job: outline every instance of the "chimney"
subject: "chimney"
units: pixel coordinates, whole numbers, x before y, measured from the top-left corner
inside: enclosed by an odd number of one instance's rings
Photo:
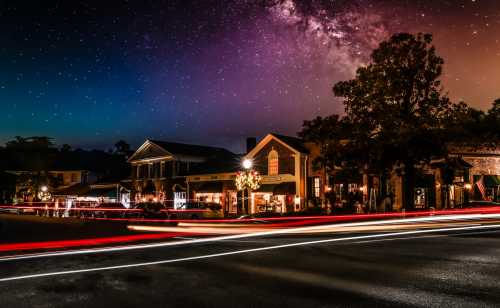
[[[248,137],[246,140],[246,149],[248,154],[252,149],[256,147],[256,144],[257,142],[255,137]]]

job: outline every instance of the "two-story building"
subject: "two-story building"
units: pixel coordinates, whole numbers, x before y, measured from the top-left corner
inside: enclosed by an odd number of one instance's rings
[[[132,173],[132,194],[131,198],[132,202],[151,201],[157,201],[164,202],[176,208],[186,202],[189,196],[188,185],[186,181],[186,175],[190,173],[196,167],[213,160],[222,160],[229,164],[235,159],[236,155],[228,150],[218,147],[205,146],[153,140],[146,140],[142,146],[130,157],[128,161],[131,165]]]
[[[191,198],[202,201],[217,202],[222,205],[225,213],[233,214],[237,212],[238,202],[241,202],[242,194],[235,188],[235,181],[236,173],[243,168],[240,163],[247,158],[253,162],[253,169],[258,172],[261,177],[260,189],[250,192],[249,201],[249,212],[252,214],[264,212],[270,212],[283,213],[303,210],[315,200],[317,205],[324,204],[325,193],[328,189],[326,177],[323,172],[313,170],[312,161],[318,153],[316,145],[308,144],[298,138],[276,134],[268,134],[257,144],[247,149],[247,154],[241,157],[235,162],[223,162],[201,165],[199,172],[192,172],[186,177],[189,188]]]

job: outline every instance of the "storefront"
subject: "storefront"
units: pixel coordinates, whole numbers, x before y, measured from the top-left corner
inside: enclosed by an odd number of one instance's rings
[[[295,196],[295,189],[296,185],[295,182],[285,182],[277,184],[263,184],[258,190],[251,193],[251,213],[265,213],[263,212],[282,213],[289,212],[294,210]]]
[[[232,215],[237,214],[238,210],[238,201],[241,201],[241,193],[236,190],[232,174],[222,173],[221,174],[203,175],[188,176],[189,193],[190,197],[195,201],[220,204],[225,215],[231,214]]]
[[[212,182],[205,182],[197,183],[197,185],[193,185],[192,189],[195,201],[213,203],[217,203],[222,205],[224,198],[223,189],[223,185],[222,181],[214,181]]]
[[[500,175],[473,175],[474,186],[473,199],[476,200],[487,201],[500,202]]]

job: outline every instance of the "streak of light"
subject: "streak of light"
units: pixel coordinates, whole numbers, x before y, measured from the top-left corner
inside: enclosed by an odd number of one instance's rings
[[[294,247],[345,241],[367,239],[411,235],[430,233],[443,232],[486,229],[490,228],[500,228],[500,224],[495,225],[487,225],[463,227],[419,230],[389,233],[357,236],[310,241],[270,246],[211,254],[197,256],[147,262],[120,265],[71,270],[32,274],[2,278],[0,278],[0,282],[46,277],[93,272],[142,267],[180,262],[185,261],[189,261],[234,255],[256,252],[266,251]]]
[[[119,236],[95,238],[68,240],[46,241],[0,244],[0,251],[34,250],[42,249],[65,248],[71,247],[92,246],[120,243],[138,241],[163,239],[177,237],[186,233],[176,232],[174,233],[142,234],[127,235]]]
[[[342,227],[365,226],[371,226],[381,224],[394,224],[403,223],[426,222],[464,220],[500,218],[500,214],[472,214],[468,215],[461,215],[439,216],[400,219],[394,219],[382,221],[374,221],[351,223],[325,225],[300,227],[250,233],[203,238],[199,238],[191,240],[168,242],[162,242],[143,244],[130,245],[117,247],[108,247],[87,249],[66,251],[61,251],[42,253],[34,255],[26,255],[11,256],[0,258],[0,262],[25,259],[30,259],[46,257],[66,256],[70,255],[89,254],[145,249],[204,243],[221,241],[231,239],[236,239],[296,233],[305,233],[319,229],[323,229],[326,227],[332,227],[337,228]]]
[[[210,219],[197,220],[189,219],[159,219],[137,218],[91,218],[98,220],[121,221],[127,221],[131,222],[135,221],[150,222],[175,222],[198,223],[227,223],[265,221],[278,221],[309,220],[336,221],[361,220],[387,218],[396,218],[415,217],[439,215],[471,214],[492,213],[500,213],[500,207],[496,206],[488,207],[461,209],[420,211],[388,213],[364,214],[342,215],[335,215],[327,216],[323,215],[313,216],[274,217],[266,218]],[[69,211],[91,212],[94,211],[103,212],[107,211],[112,212],[142,212],[142,209],[110,208],[84,207],[73,208]],[[21,206],[1,205],[0,209],[36,209],[53,211],[56,210],[52,207],[47,208],[43,206]],[[205,212],[209,210],[201,209],[193,209],[181,210],[165,209],[161,211],[174,213],[181,212]],[[303,222],[297,222],[297,225],[303,224]],[[65,209],[59,209],[60,212]]]
[[[274,228],[274,226],[265,225],[248,227],[235,226],[233,229],[227,227],[219,228],[216,225],[212,227],[201,226],[183,227],[168,227],[144,225],[130,225],[126,228],[135,231],[162,232],[181,232],[187,234],[191,233],[198,234],[242,234],[256,232],[263,232]],[[437,227],[441,226],[444,227],[450,224],[445,224],[433,223],[432,225],[424,223],[420,224],[413,223],[411,224],[393,224],[387,225],[384,220],[381,225],[365,226],[356,226],[328,225],[315,230],[288,232],[292,234],[301,233],[305,233],[309,234],[318,233],[347,232],[351,232],[382,231],[400,229],[408,229]],[[469,223],[457,223],[454,225],[472,225]]]

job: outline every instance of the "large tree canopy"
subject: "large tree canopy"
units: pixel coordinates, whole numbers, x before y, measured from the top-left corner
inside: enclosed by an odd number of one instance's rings
[[[443,94],[439,78],[442,72],[443,59],[437,55],[430,34],[419,34],[415,36],[407,33],[401,33],[393,36],[387,41],[381,43],[371,56],[372,62],[365,67],[359,68],[354,79],[337,83],[334,87],[335,95],[344,98],[346,115],[349,120],[364,128],[372,142],[373,146],[367,149],[375,165],[383,168],[401,166],[403,170],[404,204],[405,208],[413,208],[413,192],[415,180],[415,165],[446,154],[446,149],[443,145],[443,127],[451,107],[449,99]]]
[[[358,69],[355,76],[352,80],[338,82],[333,89],[335,95],[343,98],[345,109],[345,117],[336,115],[305,122],[301,134],[304,138],[315,142],[321,146],[321,154],[317,162],[331,170],[336,166],[346,165],[377,170],[382,174],[395,170],[400,170],[403,176],[404,196],[404,208],[413,209],[414,198],[413,194],[417,167],[435,158],[447,157],[447,142],[468,142],[475,141],[482,143],[486,140],[498,141],[498,128],[500,101],[496,101],[491,109],[486,113],[471,108],[464,104],[452,104],[443,92],[440,80],[444,60],[436,54],[431,34],[416,34],[400,33],[383,42],[372,52],[370,64]]]

